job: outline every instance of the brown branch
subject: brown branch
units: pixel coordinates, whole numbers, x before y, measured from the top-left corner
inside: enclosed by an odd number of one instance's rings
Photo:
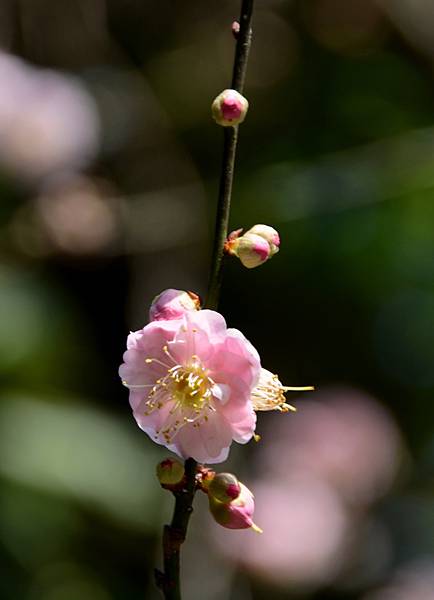
[[[166,600],[181,600],[180,579],[180,549],[182,544],[185,540],[189,521],[192,511],[192,504],[196,488],[196,474],[197,462],[190,458],[185,461],[185,481],[183,487],[178,491],[174,492],[175,500],[175,506],[171,524],[164,526],[163,535],[163,554],[164,574],[156,570],[156,579],[157,585],[161,588]]]
[[[224,244],[227,238],[235,160],[238,137],[238,126],[233,127],[225,127],[223,132],[224,136],[223,156],[220,180],[212,262],[206,305],[206,308],[217,309],[222,279],[222,270],[224,254]],[[242,93],[244,89],[248,58],[252,39],[251,23],[254,0],[243,0],[239,22],[240,28],[237,39],[232,80],[232,88]]]
[[[181,600],[180,571],[180,548],[186,537],[189,519],[193,510],[192,505],[196,489],[196,476],[197,462],[190,458],[185,461],[185,484],[180,491],[174,492],[175,498],[175,507],[171,525],[165,525],[163,533],[163,550],[164,572],[156,571],[156,582],[161,589],[166,600]],[[224,138],[223,155],[217,208],[216,225],[211,271],[206,304],[206,308],[217,309],[221,284],[224,243],[227,237],[231,197],[238,133],[238,127],[224,127]],[[232,88],[242,93],[243,91],[251,40],[251,22],[254,0],[242,0],[240,20],[240,28],[237,39],[232,80]]]

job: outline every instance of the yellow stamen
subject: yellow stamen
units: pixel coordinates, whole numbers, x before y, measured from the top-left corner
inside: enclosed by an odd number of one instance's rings
[[[314,386],[304,386],[300,387],[284,386],[279,380],[278,376],[265,369],[261,369],[259,382],[252,394],[252,401],[254,410],[261,411],[276,410],[280,412],[296,412],[296,408],[286,402],[284,393],[290,391],[297,392],[314,390]]]
[[[166,442],[170,443],[181,428],[187,424],[192,424],[194,428],[199,428],[208,421],[210,413],[214,412],[212,388],[215,384],[209,376],[207,371],[196,354],[192,354],[189,360],[182,364],[177,364],[174,357],[170,352],[169,346],[165,345],[162,349],[164,354],[175,364],[171,366],[156,358],[150,357],[145,358],[145,364],[157,364],[164,367],[165,374],[156,379],[154,384],[130,384],[126,381],[122,382],[130,389],[134,390],[144,388],[151,388],[144,400],[144,414],[148,416],[157,410],[162,410],[169,402],[171,406],[162,428],[157,432],[157,436],[163,436]]]
[[[285,391],[314,391],[316,387],[312,386],[292,387],[289,386],[282,386],[282,389]]]

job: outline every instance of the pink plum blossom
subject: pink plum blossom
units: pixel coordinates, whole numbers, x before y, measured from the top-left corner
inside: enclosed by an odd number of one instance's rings
[[[232,440],[242,444],[248,442],[254,434],[256,417],[251,400],[252,391],[258,381],[260,372],[260,359],[255,349],[237,329],[227,329],[225,320],[219,313],[209,310],[187,311],[181,319],[153,321],[141,330],[131,333],[127,341],[127,349],[119,373],[124,383],[130,389],[130,404],[139,427],[148,434],[150,438],[184,458],[191,457],[200,462],[209,463],[219,463],[227,458]]]
[[[252,542],[249,533],[240,531],[234,536],[220,528],[214,531],[214,539],[223,556],[232,564],[237,562],[256,577],[280,587],[292,586],[302,588],[306,586],[317,587],[331,582],[341,568],[347,548],[348,537],[351,533],[351,521],[343,503],[337,493],[327,484],[301,473],[293,474],[290,482],[280,481],[276,478],[267,478],[254,482],[256,506],[255,517],[263,528],[260,544]]]

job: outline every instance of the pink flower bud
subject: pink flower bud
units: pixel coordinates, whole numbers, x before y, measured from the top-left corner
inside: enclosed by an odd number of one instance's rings
[[[250,528],[259,533],[263,531],[253,523],[252,517],[254,510],[254,499],[253,495],[250,491],[244,484],[239,483],[241,490],[239,496],[230,502],[225,503],[220,501],[210,494],[208,495],[210,512],[211,512],[216,522],[224,527],[231,529],[243,529]]]
[[[258,235],[262,237],[269,243],[270,247],[271,256],[279,251],[280,242],[280,238],[278,233],[275,229],[270,226],[262,224],[258,224],[249,229],[246,233],[250,234],[250,233]]]
[[[209,494],[221,502],[226,503],[230,502],[238,498],[241,492],[241,486],[236,477],[230,473],[219,473],[214,476],[208,487],[208,494]]]
[[[225,247],[227,252],[238,257],[243,265],[248,268],[253,268],[259,266],[271,256],[270,245],[264,238],[255,234],[247,233],[239,237],[231,238],[232,234],[229,237]]]
[[[270,226],[259,224],[254,226],[241,236],[243,230],[239,229],[234,231],[229,235],[225,244],[225,251],[229,254],[237,256],[245,267],[252,268],[258,266],[270,258],[279,251],[280,240],[278,232]]]
[[[181,318],[185,312],[199,310],[200,308],[200,303],[199,296],[192,292],[188,292],[174,289],[167,289],[157,296],[154,299],[151,305],[149,315],[150,321],[169,320]]]
[[[238,39],[239,34],[240,30],[240,24],[238,21],[234,21],[231,27],[232,33],[235,39]]]
[[[175,486],[183,481],[184,475],[185,474],[184,465],[179,461],[175,459],[167,458],[158,464],[156,469],[157,477],[162,486]]]
[[[216,97],[212,104],[212,114],[214,119],[219,125],[226,126],[235,126],[244,121],[249,105],[247,99],[235,90],[230,89],[226,89]]]

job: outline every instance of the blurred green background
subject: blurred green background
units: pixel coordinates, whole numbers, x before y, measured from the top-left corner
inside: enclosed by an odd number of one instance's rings
[[[315,385],[318,391],[295,399],[297,415],[259,415],[260,443],[232,449],[228,465],[256,493],[257,520],[265,534],[220,530],[207,513],[206,499],[198,494],[183,561],[185,599],[434,600],[434,69],[434,7],[431,0],[256,0],[254,38],[245,91],[252,107],[241,129],[231,221],[232,229],[264,222],[280,230],[282,252],[262,268],[249,272],[234,260],[226,266],[221,308],[230,326],[240,328],[259,350],[263,364],[288,385]],[[206,293],[223,133],[210,119],[210,102],[230,82],[234,45],[230,28],[240,9],[236,0],[55,0],[2,0],[0,7],[0,175],[1,222],[0,305],[1,597],[7,600],[130,600],[159,598],[153,583],[153,568],[160,563],[160,528],[169,517],[173,499],[157,485],[154,465],[168,454],[137,429],[117,374],[128,331],[145,326],[150,300],[167,286]]]

